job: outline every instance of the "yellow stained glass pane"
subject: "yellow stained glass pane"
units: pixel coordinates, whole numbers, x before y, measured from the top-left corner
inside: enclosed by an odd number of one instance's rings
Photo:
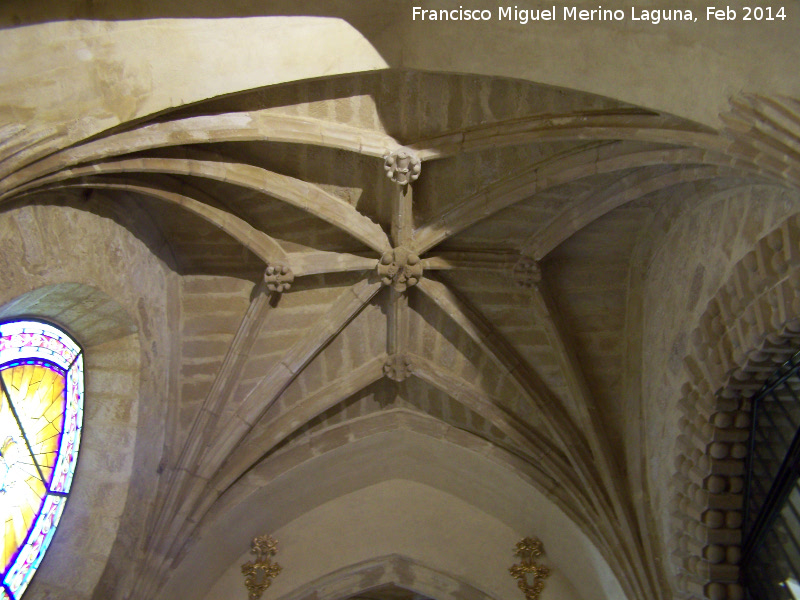
[[[24,364],[4,370],[2,374],[26,436],[46,483],[50,482],[56,458],[63,425],[63,410],[65,379],[60,373],[41,365]]]
[[[5,394],[0,391],[0,523],[3,523],[4,538],[0,553],[0,562],[4,570],[8,568],[21,544],[25,541],[26,534],[37,514],[46,490],[40,478],[32,457],[28,449]]]

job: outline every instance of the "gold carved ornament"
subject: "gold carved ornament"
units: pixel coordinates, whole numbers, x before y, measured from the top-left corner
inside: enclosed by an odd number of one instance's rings
[[[251,545],[251,553],[256,555],[255,561],[249,561],[241,566],[242,573],[245,577],[245,585],[249,593],[249,600],[259,600],[272,581],[281,572],[282,567],[276,563],[271,562],[270,557],[275,555],[277,551],[277,542],[271,537],[266,535],[253,538]]]
[[[542,542],[534,538],[527,537],[517,543],[515,554],[522,560],[508,569],[511,576],[518,580],[518,585],[525,595],[526,600],[538,600],[544,587],[544,580],[550,573],[550,568],[536,564],[534,560],[543,554],[543,547]]]

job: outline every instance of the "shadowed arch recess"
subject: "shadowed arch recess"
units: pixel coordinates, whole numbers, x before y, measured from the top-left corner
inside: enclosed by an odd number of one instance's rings
[[[169,598],[181,593],[209,593],[208,599],[242,587],[239,558],[246,555],[253,532],[273,532],[281,544],[277,560],[289,574],[287,563],[294,562],[288,553],[311,552],[309,540],[294,538],[312,534],[315,560],[311,566],[300,560],[293,569],[297,584],[282,576],[275,580],[273,593],[278,597],[291,592],[295,586],[366,559],[358,553],[370,549],[317,531],[316,526],[328,522],[326,514],[340,502],[350,503],[347,515],[357,509],[359,526],[373,532],[372,525],[390,528],[371,542],[406,548],[398,552],[438,570],[452,570],[453,565],[425,563],[436,552],[453,559],[455,547],[434,548],[454,535],[466,536],[478,517],[492,526],[471,533],[472,543],[492,546],[471,552],[461,549],[463,560],[475,560],[474,571],[467,581],[490,595],[512,595],[516,583],[505,572],[513,562],[513,547],[520,536],[535,533],[545,541],[549,565],[581,564],[582,582],[563,580],[560,587],[553,580],[551,589],[572,590],[566,597],[592,598],[595,589],[604,589],[608,597],[626,597],[604,556],[583,537],[575,523],[532,485],[526,473],[513,473],[513,467],[490,451],[473,448],[455,432],[441,431],[425,416],[419,424],[413,416],[381,414],[347,426],[351,431],[321,432],[322,437],[285,448],[283,456],[248,473],[217,506],[212,525],[201,529],[157,598]],[[453,521],[438,541],[390,540],[390,536],[414,536],[411,524],[372,519],[367,512],[373,500],[377,506],[403,489],[409,493],[408,513],[427,522],[424,512],[445,496],[468,512],[471,518]],[[185,578],[186,569],[196,563],[227,565],[225,573],[208,572],[208,579]],[[482,494],[469,493],[475,477],[484,483]],[[320,474],[309,484],[308,469]],[[476,567],[482,556],[493,564]],[[300,573],[305,568],[316,569],[315,573]],[[270,511],[262,510],[268,496]],[[342,436],[353,440],[341,445]],[[245,521],[235,515],[250,514]]]

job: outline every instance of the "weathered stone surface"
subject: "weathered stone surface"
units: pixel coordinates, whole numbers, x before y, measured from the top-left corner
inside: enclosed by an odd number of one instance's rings
[[[194,7],[66,1],[44,8],[11,0],[0,6],[2,70],[0,77],[0,319],[24,315],[50,319],[73,331],[88,352],[85,448],[60,533],[28,595],[55,600],[153,600],[232,597],[243,591],[237,562],[254,535],[277,533],[291,566],[276,582],[276,598],[338,600],[368,592],[373,600],[414,600],[406,589],[436,599],[514,598],[507,552],[520,537],[543,539],[554,574],[545,593],[555,598],[737,598],[750,396],[800,342],[800,108],[800,82],[786,66],[800,61],[795,22],[724,22],[640,24],[561,19],[522,26],[509,18],[469,23],[415,19],[405,3],[304,3],[304,17],[289,0],[262,5],[205,1]],[[717,50],[697,62],[698,46]]]
[[[398,247],[384,253],[379,260],[377,267],[377,273],[384,285],[390,285],[396,290],[401,292],[418,283],[423,274],[423,267],[417,254],[402,247]]]
[[[404,149],[400,149],[392,152],[384,157],[384,168],[388,177],[395,183],[399,185],[407,185],[417,180],[421,172],[421,161],[414,153]]]

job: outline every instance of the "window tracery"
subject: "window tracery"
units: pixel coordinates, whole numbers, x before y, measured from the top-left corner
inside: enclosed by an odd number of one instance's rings
[[[747,465],[747,480],[743,529],[742,567],[744,578],[751,595],[765,600],[776,598],[797,598],[800,591],[800,548],[798,544],[800,521],[800,470],[800,366],[800,352],[776,369],[753,400],[753,419]]]
[[[18,600],[27,588],[54,535],[70,490],[80,443],[83,411],[83,354],[77,343],[63,331],[50,324],[36,321],[15,321],[0,325],[0,525],[3,535],[0,557],[1,573],[0,600]]]

